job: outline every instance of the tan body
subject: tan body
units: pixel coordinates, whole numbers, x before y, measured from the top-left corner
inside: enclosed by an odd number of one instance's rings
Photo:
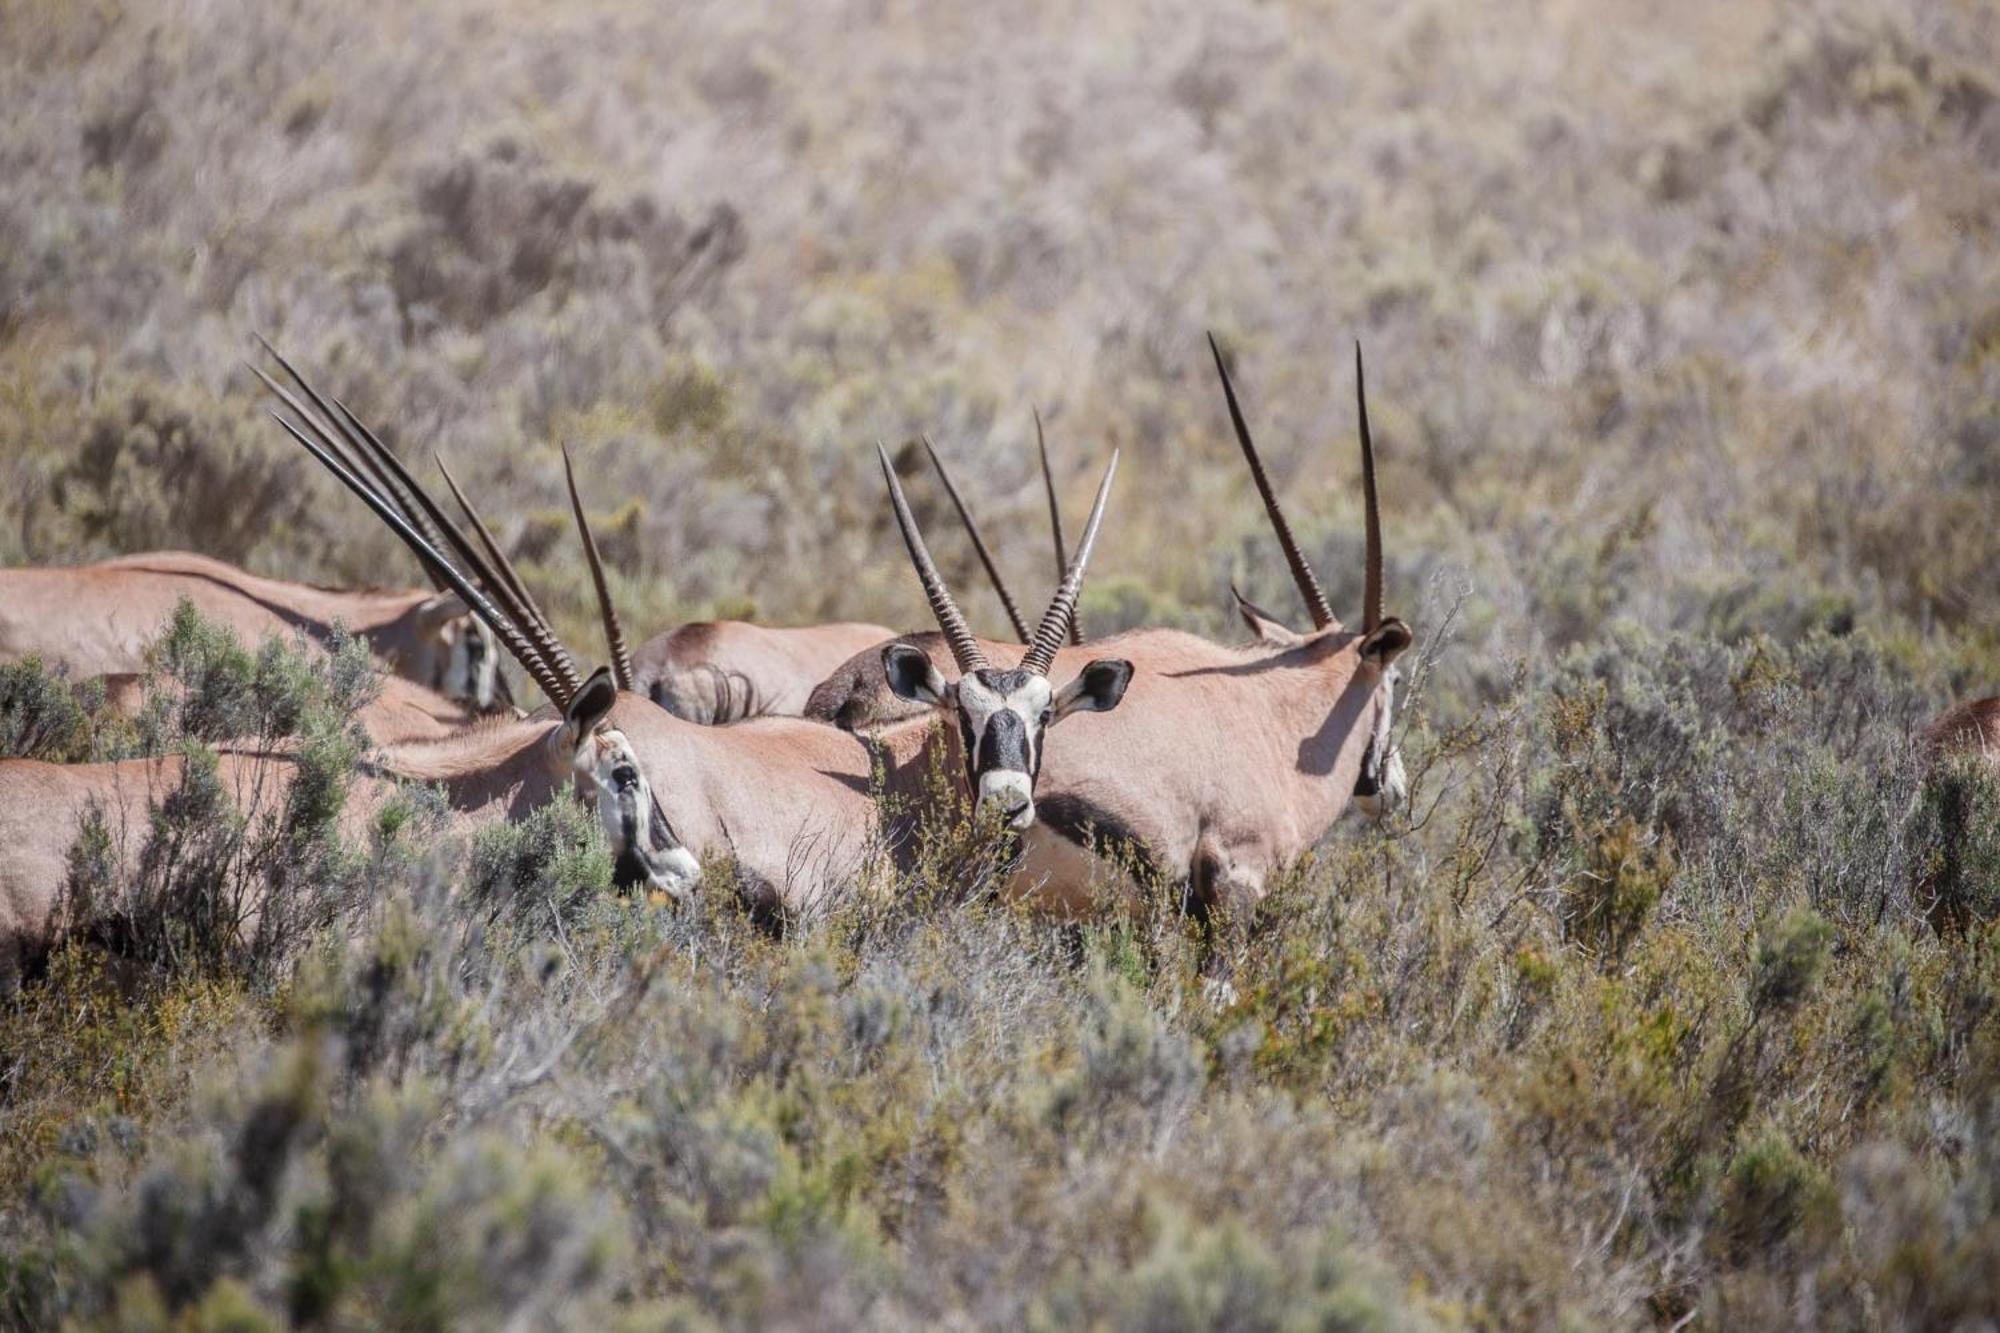
[[[205,619],[228,628],[249,646],[275,634],[325,640],[337,623],[366,639],[377,657],[395,674],[435,689],[447,682],[455,637],[469,623],[456,599],[413,590],[343,591],[265,578],[210,558],[181,552],[160,552],[124,557],[87,566],[0,570],[0,661],[36,655],[51,666],[62,665],[78,676],[142,672],[147,647],[160,636],[179,600],[186,596]]]
[[[653,637],[632,653],[633,689],[683,719],[716,725],[756,716],[799,716],[815,686],[855,653],[894,637],[892,629],[866,623],[836,623],[790,628],[761,626],[740,621],[688,623]]]
[[[148,839],[152,809],[179,786],[185,763],[178,755],[161,758],[67,765],[17,759],[0,761],[0,929],[0,995],[11,989],[24,954],[47,940],[68,872],[68,858],[87,814],[100,810],[110,833],[113,858],[121,880],[130,881]],[[225,753],[219,756],[219,775],[239,810],[260,817],[281,813],[297,769],[290,759],[278,756]],[[392,787],[387,783],[360,777],[351,787],[341,822],[344,836],[362,836]]]
[[[2000,695],[1955,705],[1926,725],[1919,733],[1919,740],[1933,758],[1960,753],[1980,754],[1993,764],[2000,765]]]
[[[1316,844],[1349,806],[1375,716],[1381,672],[1358,655],[1362,636],[1336,626],[1304,636],[1291,648],[1230,648],[1175,630],[1137,630],[1061,650],[1055,661],[1058,674],[1098,655],[1114,654],[1135,664],[1125,703],[1118,711],[1079,717],[1048,751],[1038,782],[1039,823],[1025,834],[1025,857],[1012,889],[1037,905],[1066,914],[1087,912],[1127,886],[1113,866],[1076,853],[1089,837],[1134,847],[1142,861],[1173,880],[1185,879],[1195,903],[1243,905],[1261,897],[1266,876]],[[904,726],[916,708],[888,691],[877,650],[851,660],[815,694],[808,716],[869,729]],[[905,637],[943,662],[950,658],[938,635]],[[994,660],[1012,662],[1023,652],[1018,645],[983,644]]]
[[[370,742],[378,746],[441,738],[465,730],[490,716],[414,682],[395,676],[380,676],[376,696],[356,711],[355,718]],[[95,678],[104,691],[107,707],[124,716],[137,719],[146,705],[147,673],[109,673]]]

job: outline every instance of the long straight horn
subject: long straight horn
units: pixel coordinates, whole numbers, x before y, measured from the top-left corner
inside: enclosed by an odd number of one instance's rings
[[[1365,512],[1365,558],[1364,633],[1371,633],[1380,628],[1383,617],[1383,559],[1374,453],[1367,414],[1361,345],[1357,339],[1355,346],[1356,382]]]
[[[1235,433],[1299,591],[1318,629],[1334,623],[1335,618],[1315,575],[1297,543],[1266,474],[1249,432],[1215,336],[1210,332],[1208,340],[1222,384]]]
[[[630,691],[633,687],[633,669],[623,630],[615,609],[599,552],[576,486],[570,453],[565,443],[562,450],[567,484],[574,514],[584,546],[598,601],[610,655],[614,683],[619,690]]]
[[[426,539],[432,549],[442,550],[445,544],[440,534],[426,524],[425,519],[369,450],[358,443],[330,405],[262,335],[252,335],[313,405],[309,408],[255,364],[247,365],[253,375],[301,420],[317,417],[334,426],[336,435],[321,435],[345,466],[367,482],[381,496],[395,507]],[[424,568],[434,587],[442,592],[448,585],[433,567]]]
[[[315,392],[299,373],[280,358],[280,363],[315,403],[320,405],[327,422],[357,454],[372,456],[377,467],[390,474],[402,502],[415,506],[407,511],[409,523],[423,535],[432,550],[439,533],[467,567],[475,571],[492,592],[516,618],[518,626],[536,646],[539,654],[572,694],[582,681],[568,652],[554,634],[532,598],[525,594],[504,555],[497,562],[519,596],[509,599],[510,589],[493,576],[473,547],[386,444],[337,399],[331,399],[331,411],[326,406],[329,397]],[[329,448],[335,447],[325,428],[313,414],[300,414]]]
[[[1046,676],[1058,649],[1062,646],[1075,613],[1078,596],[1104,513],[1120,454],[1114,450],[1098,489],[1090,516],[1075,555],[1037,630],[1033,643],[1021,664],[1022,668]]]
[[[968,508],[964,502],[952,476],[927,435],[921,437],[925,449],[974,546],[976,552],[1002,604],[1019,642],[1026,643],[1028,638],[1026,625]]]
[[[491,574],[494,594],[559,671],[566,669],[571,676],[576,675],[573,660],[511,562],[500,547],[482,516],[459,486],[441,454],[434,452],[433,459],[455,502],[471,526],[485,553],[485,568]]]
[[[1049,513],[1055,560],[1055,571],[1059,585],[1069,566],[1063,535],[1060,509],[1046,442],[1042,419],[1037,408],[1033,412],[1036,430],[1038,453]],[[1072,614],[1069,632],[1070,643],[1080,645],[1085,641],[1080,615]]]
[[[936,620],[948,643],[961,673],[986,668],[987,661],[963,614],[955,602],[924,542],[896,476],[885,447],[878,441],[878,457],[889,489],[892,506],[908,551]]]
[[[321,438],[317,443],[275,410],[271,414],[281,427],[362,500],[429,566],[437,569],[448,585],[489,628],[558,708],[566,707],[574,691],[554,672],[533,645],[470,580],[449,563],[395,507],[347,469],[334,457],[324,433],[309,416],[305,427]]]

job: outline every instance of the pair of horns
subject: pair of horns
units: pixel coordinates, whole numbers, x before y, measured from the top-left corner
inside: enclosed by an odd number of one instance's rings
[[[1211,332],[1207,337],[1221,381],[1234,431],[1301,595],[1310,610],[1317,629],[1333,624],[1336,619],[1312,570],[1294,536],[1266,474],[1252,439],[1217,341]],[[1382,549],[1374,454],[1367,413],[1361,345],[1355,342],[1356,386],[1365,512],[1365,557],[1364,632],[1373,633],[1383,622]]]
[[[878,455],[899,527],[933,613],[962,673],[988,667],[988,661],[930,554],[898,480],[886,449],[878,443]],[[1056,653],[1069,635],[1074,620],[1078,595],[1102,520],[1119,457],[1114,450],[1098,488],[1093,508],[1074,560],[1066,565],[1061,581],[1032,637],[1022,633],[1028,648],[1020,667],[1046,676]],[[993,569],[982,542],[975,540],[991,573]],[[1007,598],[1018,629],[1026,629]],[[947,484],[955,503],[959,503],[956,489]]]
[[[949,496],[1020,642],[1027,643],[1030,639],[1028,628],[968,507],[965,503],[948,468],[928,437],[924,436],[922,441],[935,471]],[[1056,576],[1059,584],[1067,572],[1069,563],[1063,536],[1060,510],[1041,417],[1037,408],[1034,413],[1039,460],[1048,506],[1054,548]],[[1067,631],[1068,641],[1076,646],[1085,642],[1080,616],[1072,611]]]
[[[582,685],[575,661],[441,458],[433,456],[454,499],[476,535],[481,551],[447,516],[380,438],[338,401],[321,394],[283,357],[260,337],[263,346],[312,406],[312,410],[253,364],[252,372],[298,419],[297,423],[274,409],[271,414],[284,430],[371,508],[407,544],[433,578],[461,597],[558,708],[566,707]],[[565,447],[565,471],[612,652],[614,680],[622,690],[630,687],[631,667],[594,540],[578,497],[571,462]],[[447,545],[463,564],[463,570],[444,553]]]

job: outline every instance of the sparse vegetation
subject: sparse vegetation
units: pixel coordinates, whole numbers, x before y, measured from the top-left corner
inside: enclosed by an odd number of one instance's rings
[[[54,561],[173,545],[327,582],[417,581],[394,542],[264,424],[241,359],[265,333],[415,459],[443,448],[574,643],[595,643],[587,580],[568,534],[556,445],[572,444],[630,623],[722,614],[914,622],[921,613],[865,451],[926,428],[948,446],[1020,589],[1049,579],[1027,408],[1040,403],[1074,505],[1109,443],[1127,457],[1083,612],[1094,634],[1143,621],[1233,635],[1226,589],[1292,606],[1201,353],[1208,324],[1232,348],[1258,437],[1337,610],[1360,602],[1347,337],[1365,341],[1382,460],[1392,604],[1431,639],[1405,727],[1413,806],[1380,829],[1347,828],[1279,880],[1252,920],[1190,924],[1171,885],[1085,926],[1042,923],[989,901],[990,839],[926,829],[922,864],[775,933],[712,879],[691,909],[617,895],[597,823],[561,801],[515,826],[446,834],[434,795],[412,790],[343,833],[366,659],[241,647],[183,615],[168,627],[151,704],[134,720],[32,662],[0,666],[0,754],[64,761],[187,752],[135,884],[86,828],[71,857],[76,892],[159,909],[67,940],[0,1009],[0,1323],[9,1326],[732,1326],[1932,1328],[2000,1321],[2000,783],[1972,759],[1925,769],[1911,733],[1948,700],[2000,689],[1999,13],[1931,0],[1514,9],[1463,3],[875,10],[449,1],[416,8],[11,4],[0,13],[0,559]],[[223,736],[296,747],[310,775],[259,823],[222,818],[202,759]],[[955,582],[977,581],[941,510],[921,513]]]

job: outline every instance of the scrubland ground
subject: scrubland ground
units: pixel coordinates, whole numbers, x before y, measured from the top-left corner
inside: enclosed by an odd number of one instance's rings
[[[314,797],[238,829],[198,781],[155,828],[147,882],[170,906],[53,954],[0,1015],[0,1317],[16,1325],[800,1325],[1977,1327],[2000,1312],[2000,787],[1974,764],[1922,777],[1911,729],[1950,699],[2000,690],[2000,10],[1976,2],[931,5],[9,3],[0,30],[0,560],[44,563],[180,545],[295,579],[417,582],[407,558],[275,432],[241,363],[265,334],[413,458],[444,451],[577,643],[593,643],[583,567],[565,527],[557,446],[573,445],[629,620],[921,618],[868,449],[928,429],[959,467],[1024,591],[1050,582],[1028,408],[1042,407],[1075,513],[1110,445],[1127,459],[1083,607],[1091,631],[1158,622],[1229,635],[1225,590],[1296,606],[1227,430],[1200,332],[1226,340],[1260,440],[1338,610],[1357,609],[1361,570],[1349,340],[1366,344],[1388,527],[1390,603],[1424,638],[1406,729],[1413,807],[1378,829],[1344,828],[1247,920],[1198,938],[1162,887],[1146,911],[1073,929],[1017,917],[963,884],[956,847],[776,942],[734,908],[724,872],[694,912],[617,898],[592,822],[570,807],[457,844],[413,792],[362,847],[335,838],[354,665],[313,670],[176,627],[174,706],[126,727],[31,670],[0,679],[6,751],[74,758],[205,744],[238,724],[302,737]],[[211,927],[252,888],[283,905],[242,945]],[[975,566],[926,490],[939,554],[967,590]],[[117,898],[82,840],[76,892]]]

